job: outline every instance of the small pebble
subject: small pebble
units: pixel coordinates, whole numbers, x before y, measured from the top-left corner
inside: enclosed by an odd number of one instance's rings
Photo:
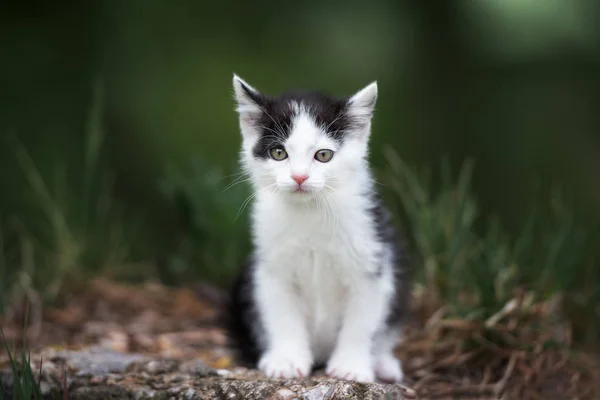
[[[228,370],[224,369],[217,369],[216,371],[217,375],[222,376],[228,376],[232,374],[232,372]]]
[[[285,389],[281,389],[276,392],[274,398],[273,396],[273,400],[289,400],[293,399],[298,396],[292,391],[284,388]]]

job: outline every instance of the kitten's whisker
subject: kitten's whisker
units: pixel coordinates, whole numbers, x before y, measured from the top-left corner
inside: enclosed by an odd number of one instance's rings
[[[250,174],[243,174],[245,175],[241,175],[237,177],[234,181],[237,181],[242,180],[247,178],[248,179],[252,178]]]
[[[240,171],[235,173],[222,177],[224,178],[221,179],[227,179],[233,177],[239,177],[241,175],[246,175],[249,173],[246,171]]]
[[[236,181],[235,181],[230,184],[220,192],[221,194],[229,190],[235,186],[243,183],[251,181],[251,179],[250,177],[246,177],[248,178]]]
[[[320,194],[321,193],[317,192],[315,194],[315,200],[317,211],[317,215],[321,215],[320,213],[321,209],[320,198]]]
[[[244,172],[243,174],[238,174],[238,176],[229,184],[226,187],[223,191],[223,192],[227,190],[231,187],[236,185],[239,183],[251,180],[251,176],[247,173]]]
[[[277,133],[285,135],[285,130],[281,124],[276,120],[268,113],[264,107],[260,107],[263,112],[272,120],[276,127],[277,128],[281,130]]]
[[[326,192],[324,192],[325,197],[331,211],[332,219],[333,224],[332,227],[334,231],[337,231],[339,225],[339,221],[338,216],[336,212],[336,208],[334,202],[334,201],[330,194]]]
[[[387,187],[388,186],[384,184],[379,182],[379,181],[376,180],[371,178],[370,181],[371,179],[371,183],[372,182],[383,187]]]
[[[235,220],[237,221],[237,220],[241,215],[245,209],[248,203],[255,197],[256,197],[259,192],[257,191],[250,195],[242,204],[236,216]]]
[[[264,125],[260,125],[259,127],[274,134],[278,137],[281,136],[285,136],[285,132],[279,130],[275,130],[271,128]]]
[[[262,188],[256,191],[246,198],[246,199],[242,204],[236,216],[236,222],[239,217],[244,211],[252,200],[259,194],[264,191],[268,190],[272,187],[276,185],[276,183],[274,183],[264,188]]]
[[[274,144],[282,145],[283,147],[283,141],[276,137],[275,136],[272,140],[267,143],[266,147],[270,147]]]
[[[317,192],[317,204],[318,212],[320,213],[322,209],[323,215],[323,217],[325,221],[325,227],[327,230],[329,222],[328,215],[325,202],[325,196],[322,192]]]
[[[343,113],[340,112],[336,118],[326,126],[326,130],[329,130],[330,127],[342,117]]]
[[[366,187],[365,187],[361,189],[371,194],[376,195],[381,195],[380,193],[373,189]],[[333,177],[330,177],[326,180],[331,183],[340,183],[340,181]],[[332,191],[337,193],[338,189],[327,184],[323,185]]]

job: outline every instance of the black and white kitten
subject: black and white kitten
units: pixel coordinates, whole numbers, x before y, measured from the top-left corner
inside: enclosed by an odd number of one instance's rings
[[[269,377],[290,378],[308,376],[315,365],[324,365],[329,376],[368,382],[377,379],[396,382],[402,380],[402,368],[392,352],[400,336],[400,325],[408,297],[403,247],[396,236],[388,213],[377,198],[367,160],[371,121],[378,90],[375,81],[349,98],[335,98],[315,92],[286,93],[278,97],[265,96],[235,75],[233,80],[243,142],[241,154],[242,164],[253,185],[255,199],[252,210],[252,228],[255,251],[252,258],[233,287],[231,301],[232,323],[230,332],[248,360],[258,362],[258,367]]]

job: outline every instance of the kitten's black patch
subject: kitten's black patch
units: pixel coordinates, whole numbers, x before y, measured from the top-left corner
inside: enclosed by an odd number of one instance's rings
[[[334,97],[315,91],[298,91],[288,92],[276,97],[267,96],[245,89],[249,96],[263,111],[261,116],[257,119],[256,123],[261,135],[253,150],[254,157],[265,159],[269,157],[268,152],[277,144],[281,145],[289,136],[293,121],[298,109],[293,108],[294,103],[308,110],[318,125],[323,127],[330,137],[338,141],[342,141],[345,133],[352,122],[347,114],[348,99]]]
[[[371,194],[369,212],[376,227],[377,236],[381,242],[385,243],[385,247],[393,249],[393,272],[395,291],[395,297],[392,299],[391,308],[387,321],[388,325],[393,326],[397,326],[403,324],[409,316],[410,285],[410,270],[409,255],[405,239],[397,233],[391,213],[387,210],[381,198],[377,195]],[[379,275],[384,271],[380,270]]]
[[[255,367],[260,355],[260,350],[258,346],[258,341],[255,328],[258,324],[258,311],[252,295],[254,285],[253,280],[253,272],[254,264],[253,260],[249,259],[244,266],[241,273],[234,282],[230,290],[229,300],[223,317],[230,347],[236,352],[237,361],[241,364],[247,365],[251,367]]]

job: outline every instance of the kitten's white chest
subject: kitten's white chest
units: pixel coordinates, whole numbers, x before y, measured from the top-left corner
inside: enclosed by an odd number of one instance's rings
[[[361,266],[366,265],[372,246],[361,233],[361,227],[365,226],[364,222],[345,216],[338,215],[335,221],[330,214],[328,221],[318,210],[291,213],[286,210],[282,210],[276,205],[257,207],[256,229],[257,250],[272,268],[272,273],[280,276],[296,290],[299,307],[303,312],[311,344],[311,350],[317,362],[325,362],[334,348],[344,313],[350,287],[362,274]]]
[[[361,197],[339,196],[336,200],[334,209],[325,210],[323,204],[306,207],[291,207],[277,198],[262,195],[254,209],[254,231],[257,254],[262,266],[296,292],[297,309],[301,310],[315,361],[324,363],[334,349],[350,296],[355,288],[361,284],[376,265],[373,261],[381,250],[381,243],[377,242],[369,215],[363,210],[367,209]]]
[[[310,251],[303,263],[299,264],[295,272],[295,279],[300,301],[305,314],[307,326],[311,341],[312,352],[316,360],[324,362],[332,352],[341,323],[347,296],[347,284],[341,272],[335,256],[321,249]]]

